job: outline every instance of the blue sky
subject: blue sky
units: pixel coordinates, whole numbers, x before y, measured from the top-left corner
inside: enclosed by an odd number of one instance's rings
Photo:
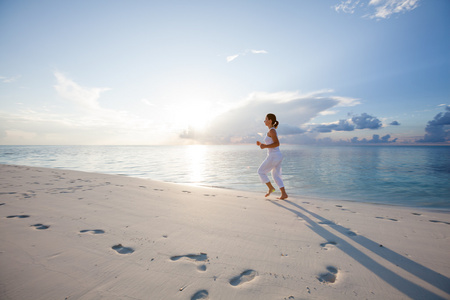
[[[446,0],[376,0],[216,1],[18,1],[0,1],[0,144],[134,144],[251,143],[266,131],[263,122],[266,113],[275,113],[280,121],[279,134],[283,143],[330,144],[390,142],[400,144],[433,143],[450,143],[449,123],[450,87],[450,2]]]

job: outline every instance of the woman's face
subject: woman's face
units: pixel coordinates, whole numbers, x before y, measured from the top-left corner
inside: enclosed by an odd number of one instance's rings
[[[266,115],[265,121],[264,119],[264,124],[267,126],[272,126],[272,120],[270,120]]]

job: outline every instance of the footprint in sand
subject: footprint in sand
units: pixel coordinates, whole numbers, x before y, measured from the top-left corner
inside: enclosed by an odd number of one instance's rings
[[[198,270],[202,272],[205,272],[207,269],[206,265],[204,264],[200,265],[197,267],[197,271]]]
[[[47,225],[45,225],[38,223],[40,224],[35,224],[30,226],[33,227],[35,227],[35,229],[40,230],[45,230],[49,228],[51,226]]]
[[[207,290],[201,290],[197,292],[191,297],[191,300],[199,300],[203,299],[204,300],[209,299],[209,294]]]
[[[173,256],[170,258],[172,261],[176,261],[184,258],[193,261],[206,261],[208,258],[206,253],[202,253],[198,254],[189,254],[185,255]]]
[[[121,245],[123,244],[119,244],[112,247],[112,249],[113,249],[119,253],[120,254],[130,254],[134,252],[134,249],[129,247],[125,247]]]
[[[353,237],[357,236],[357,233],[354,232],[349,230],[347,233],[348,236]]]
[[[28,218],[31,216],[27,215],[10,215],[12,216],[7,216],[7,218]]]
[[[235,277],[234,277],[228,282],[233,286],[238,286],[244,283],[248,282],[252,280],[257,276],[257,272],[253,270],[246,270],[239,275]]]
[[[172,261],[177,261],[181,259],[187,260],[193,262],[197,262],[208,261],[208,258],[206,253],[202,253],[198,254],[189,254],[185,255],[173,256],[170,258]],[[207,268],[205,264],[200,264],[202,265],[198,265],[197,269],[202,272],[206,271]]]
[[[84,233],[99,234],[103,234],[106,232],[103,230],[99,229],[95,229],[93,230],[81,230],[80,233]]]
[[[333,241],[329,241],[321,244],[320,245],[324,250],[328,250],[330,248],[326,246],[330,245],[332,249],[333,248],[335,248],[333,247],[337,245],[337,243]]]
[[[394,221],[399,221],[397,219],[389,218],[380,217],[376,217],[374,218],[387,220]]]
[[[336,279],[337,279],[338,269],[334,267],[330,266],[326,268],[328,272],[321,274],[317,277],[320,282],[327,283],[335,283]]]
[[[436,223],[440,223],[450,225],[450,222],[441,221],[437,220],[429,220],[429,222]]]

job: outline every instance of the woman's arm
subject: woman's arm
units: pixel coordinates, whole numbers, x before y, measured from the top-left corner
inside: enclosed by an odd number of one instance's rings
[[[260,148],[262,149],[267,148],[274,148],[279,146],[280,144],[278,139],[277,134],[275,129],[271,129],[269,132],[270,135],[268,135],[272,138],[273,142],[273,143],[268,145],[264,144],[260,144]]]

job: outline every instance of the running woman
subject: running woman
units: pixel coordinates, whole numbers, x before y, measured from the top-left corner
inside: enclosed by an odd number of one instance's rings
[[[269,179],[267,175],[271,170],[272,176],[275,182],[280,189],[282,194],[278,199],[283,200],[289,198],[285,190],[284,184],[282,179],[281,164],[283,157],[279,148],[280,143],[278,139],[276,129],[279,124],[274,114],[267,114],[264,123],[269,129],[264,140],[264,144],[257,140],[256,144],[262,149],[267,148],[267,156],[261,165],[258,170],[258,174],[260,177],[262,182],[266,184],[269,190],[265,197],[267,197],[276,190],[275,189]]]

